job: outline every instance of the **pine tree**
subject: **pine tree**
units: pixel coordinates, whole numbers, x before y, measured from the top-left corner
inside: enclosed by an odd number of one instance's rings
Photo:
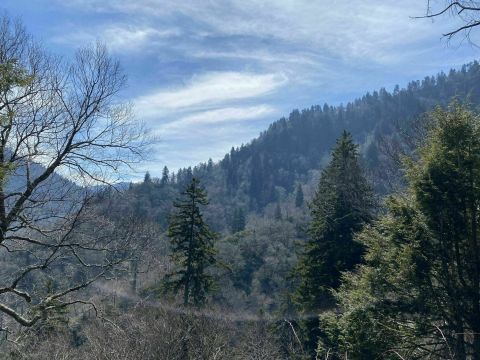
[[[302,207],[304,202],[304,196],[302,186],[299,184],[298,184],[295,197],[295,203],[296,207]]]
[[[151,183],[152,181],[150,173],[147,171],[145,174],[144,179],[144,183]]]
[[[282,211],[279,203],[278,202],[275,208],[274,217],[275,220],[280,221],[281,221],[283,216],[282,215]]]
[[[175,270],[166,276],[165,283],[165,289],[176,293],[181,290],[183,291],[183,305],[200,306],[205,303],[207,295],[212,289],[214,282],[211,276],[208,272],[208,268],[216,265],[214,242],[217,235],[211,231],[203,219],[200,207],[208,205],[207,193],[200,185],[196,178],[192,178],[191,182],[182,193],[182,197],[176,200],[173,205],[176,211],[171,217],[168,229],[168,234],[172,247],[171,259],[175,266]]]
[[[210,157],[207,164],[207,172],[211,173],[210,172],[212,171],[213,167],[213,161]]]
[[[363,249],[361,245],[353,240],[354,233],[358,231],[372,219],[373,205],[373,194],[360,166],[357,146],[353,143],[350,133],[344,132],[337,142],[332,154],[332,158],[328,166],[323,170],[318,187],[311,205],[312,221],[310,227],[310,239],[305,245],[300,255],[294,274],[300,281],[293,297],[301,314],[313,318],[302,322],[306,348],[313,352],[316,348],[318,333],[318,321],[316,316],[321,310],[335,306],[329,290],[339,287],[341,272],[351,270],[360,262]]]
[[[250,208],[255,209],[261,202],[262,197],[263,181],[264,181],[263,176],[264,176],[261,157],[256,151],[252,156],[251,164],[250,185],[249,189],[250,203]]]
[[[236,208],[234,211],[231,228],[232,234],[245,230],[246,222],[245,214],[242,208],[240,207],[241,208]]]
[[[193,175],[193,171],[191,167],[189,167],[185,170],[184,171],[184,177],[183,182],[184,180],[184,185],[182,186],[186,186],[191,183],[192,180],[194,176]]]
[[[164,166],[162,173],[161,184],[163,186],[169,183],[169,170],[167,166]]]

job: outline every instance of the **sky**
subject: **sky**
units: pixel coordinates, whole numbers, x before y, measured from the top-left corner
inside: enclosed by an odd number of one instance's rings
[[[427,0],[266,0],[187,0],[1,0],[0,9],[23,21],[28,31],[48,49],[67,58],[72,56],[77,49],[101,41],[120,62],[129,80],[120,97],[133,105],[136,118],[145,123],[157,140],[150,150],[148,161],[138,165],[132,177],[140,178],[147,169],[154,176],[160,176],[164,164],[172,170],[204,162],[211,158],[217,162],[233,147],[249,142],[274,121],[294,110],[325,103],[336,105],[353,100],[367,92],[384,87],[390,91],[398,83],[402,88],[410,81],[457,67],[479,58],[480,49],[467,43],[460,37],[449,42],[441,35],[457,25],[456,20],[448,16],[435,20],[413,18],[425,14]]]

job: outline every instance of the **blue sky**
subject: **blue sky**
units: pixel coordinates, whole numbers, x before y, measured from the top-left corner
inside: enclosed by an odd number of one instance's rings
[[[455,26],[454,20],[446,16],[435,21],[411,18],[425,13],[427,1],[417,0],[392,1],[356,0],[288,0],[262,1],[240,0],[188,0],[3,0],[0,5],[9,15],[21,18],[29,31],[48,48],[67,57],[72,55],[76,49],[99,40],[105,43],[121,63],[129,78],[129,84],[121,96],[133,104],[136,116],[145,122],[159,140],[151,153],[151,159],[137,168],[139,175],[148,169],[155,177],[165,164],[172,169],[196,164],[209,158],[219,160],[233,146],[239,146],[255,137],[271,123],[294,109],[327,102],[334,105],[347,102],[364,93],[384,86],[390,91],[396,83],[403,86],[409,81],[462,65],[479,57],[480,50],[457,39],[449,43],[440,35]]]

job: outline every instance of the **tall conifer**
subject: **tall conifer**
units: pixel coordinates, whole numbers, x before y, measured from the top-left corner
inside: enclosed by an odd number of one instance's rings
[[[199,180],[193,178],[182,194],[181,198],[174,202],[175,213],[171,217],[168,232],[172,247],[171,259],[175,265],[174,271],[167,275],[165,281],[165,288],[174,292],[183,291],[183,304],[197,306],[204,304],[207,294],[211,291],[214,284],[212,277],[208,272],[208,268],[216,264],[214,242],[217,235],[209,229],[208,225],[204,222],[200,207],[208,205],[207,192],[200,187]]]
[[[354,233],[358,231],[372,219],[373,205],[373,193],[364,175],[359,162],[358,146],[353,143],[351,135],[347,131],[343,133],[336,143],[329,165],[323,170],[319,184],[313,200],[310,205],[312,217],[310,229],[310,238],[303,248],[294,274],[299,278],[299,283],[293,298],[301,314],[312,319],[301,322],[307,349],[313,352],[316,347],[318,332],[318,323],[317,316],[319,311],[333,306],[333,300],[329,290],[339,287],[341,272],[351,270],[360,262],[363,248],[353,239]]]
[[[169,175],[169,170],[167,166],[164,166],[162,173],[161,184],[161,185],[165,185],[169,183],[170,180]]]
[[[295,203],[296,207],[302,207],[304,202],[304,196],[302,187],[299,183],[296,190],[295,199]]]
[[[406,162],[407,191],[389,198],[387,202],[388,213],[358,235],[358,239],[367,246],[366,263],[353,272],[345,275],[338,295],[340,315],[322,315],[323,336],[320,346],[326,351],[348,352],[351,358],[387,358],[384,354],[392,354],[392,358],[480,360],[480,213],[480,118],[457,103],[453,103],[447,111],[438,108],[431,113],[426,139],[413,158]],[[396,349],[398,356],[391,350]]]

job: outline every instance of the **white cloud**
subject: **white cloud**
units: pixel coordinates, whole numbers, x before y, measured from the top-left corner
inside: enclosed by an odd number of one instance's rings
[[[394,61],[404,53],[401,47],[415,44],[424,39],[439,34],[439,27],[426,20],[412,20],[412,16],[423,15],[426,9],[425,1],[411,0],[402,1],[388,0],[380,2],[372,0],[347,0],[325,1],[297,0],[267,0],[260,2],[253,0],[213,0],[208,2],[197,0],[182,2],[174,0],[145,0],[141,1],[119,0],[84,0],[75,2],[77,6],[97,11],[121,13],[136,16],[140,15],[158,19],[168,19],[178,13],[209,30],[211,35],[236,36],[250,36],[268,40],[284,41],[293,44],[301,44],[310,50],[320,52],[328,52],[335,56],[347,58],[367,59],[378,62]]]
[[[134,48],[142,46],[152,40],[174,36],[178,36],[179,32],[173,29],[163,30],[159,30],[151,28],[134,28],[117,27],[113,28],[107,28],[102,36],[109,47],[117,50],[126,49],[130,50]]]
[[[134,100],[137,116],[146,120],[158,136],[162,145],[157,149],[158,161],[167,163],[175,169],[181,164],[193,164],[211,157],[217,159],[221,158],[222,154],[232,146],[248,141],[259,133],[257,121],[270,122],[278,113],[277,109],[267,103],[259,103],[289,81],[283,73],[271,73],[263,74],[247,72],[211,72],[192,77],[184,86],[176,87],[170,90],[160,89],[148,95],[140,97]],[[180,146],[190,150],[180,151]]]
[[[212,72],[193,77],[186,85],[180,88],[169,90],[162,89],[147,95],[139,97],[134,101],[136,109],[140,117],[149,118],[161,115],[169,111],[182,111],[208,107],[218,105],[237,100],[252,98],[268,94],[276,90],[287,82],[286,76],[278,73],[268,74],[245,73],[239,72]]]
[[[159,132],[160,136],[168,134],[182,132],[187,128],[189,129],[201,127],[210,131],[212,125],[229,125],[233,122],[246,121],[272,115],[277,111],[274,108],[268,105],[263,104],[263,105],[244,107],[229,107],[196,113],[180,118],[179,120],[173,121],[164,125],[159,128]]]
[[[155,157],[154,161],[148,164],[145,169],[150,169],[152,174],[161,174],[161,169],[165,163],[171,169],[198,164],[211,158],[215,161],[219,160],[230,150],[232,146],[239,146],[243,143],[247,143],[260,133],[256,126],[249,126],[243,122],[224,122],[217,124],[200,126],[190,129],[185,129],[174,134],[166,134],[160,133],[160,140],[155,149]],[[270,122],[265,119],[263,122],[263,127]],[[262,122],[259,118],[258,121]]]
[[[249,51],[244,49],[229,51],[215,51],[202,49],[192,53],[192,56],[202,59],[229,59],[252,60],[266,63],[301,64],[303,65],[318,66],[320,62],[317,55],[299,52],[287,53],[274,53],[265,49]]]
[[[180,35],[180,30],[175,28],[163,29],[158,29],[151,27],[138,27],[125,24],[114,24],[104,27],[96,27],[92,29],[84,28],[74,28],[62,31],[61,35],[54,36],[51,40],[57,43],[70,45],[77,47],[82,44],[86,44],[93,43],[98,40],[106,44],[111,51],[116,52],[127,52],[137,50],[146,45],[150,46],[155,42],[159,40]]]

